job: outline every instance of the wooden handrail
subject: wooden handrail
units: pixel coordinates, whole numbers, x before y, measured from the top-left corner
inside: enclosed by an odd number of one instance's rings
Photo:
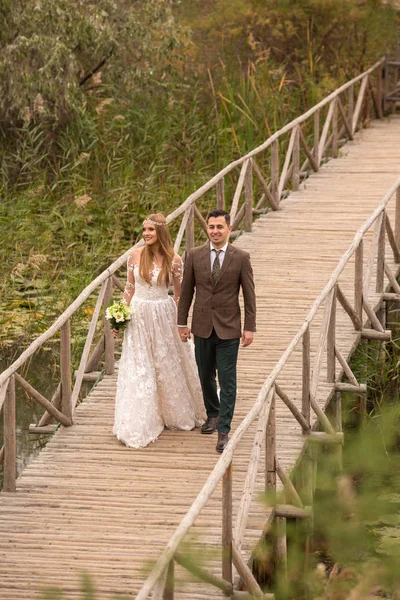
[[[266,433],[266,428],[269,414],[265,411],[260,415],[249,461],[249,465],[246,476],[239,508],[236,520],[234,535],[234,541],[239,550],[241,547],[245,530],[250,507],[254,492],[254,488],[258,471],[258,467],[264,440]]]

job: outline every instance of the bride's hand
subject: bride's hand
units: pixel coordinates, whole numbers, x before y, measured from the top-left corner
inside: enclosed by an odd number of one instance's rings
[[[187,327],[178,327],[178,332],[180,336],[182,342],[187,342],[191,337],[191,330]]]
[[[112,332],[115,339],[119,338],[118,337],[118,330],[116,329],[112,329]]]

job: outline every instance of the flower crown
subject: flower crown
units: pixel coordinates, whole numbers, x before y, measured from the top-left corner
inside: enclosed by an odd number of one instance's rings
[[[169,225],[165,222],[158,222],[149,218],[145,218],[143,222],[143,226],[146,223],[151,223],[152,225],[159,226],[165,226]]]

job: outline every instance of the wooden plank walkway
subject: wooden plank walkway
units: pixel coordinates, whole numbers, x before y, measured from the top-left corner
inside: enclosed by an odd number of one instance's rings
[[[79,598],[80,573],[85,570],[92,575],[100,599],[122,594],[132,597],[140,588],[149,567],[162,550],[173,531],[193,501],[219,457],[215,451],[216,436],[202,436],[197,432],[164,432],[156,443],[142,450],[126,449],[111,434],[112,429],[116,376],[105,377],[75,413],[75,424],[69,428],[61,428],[34,462],[18,478],[16,494],[0,493],[0,600],[36,600],[46,586],[61,587],[65,600]],[[254,345],[239,353],[239,388],[234,427],[245,417],[256,397],[261,385],[293,337],[358,228],[374,209],[400,174],[400,118],[392,116],[390,120],[374,121],[341,150],[341,157],[330,161],[303,183],[299,192],[291,194],[281,205],[281,210],[262,217],[256,222],[252,234],[243,234],[236,243],[251,253],[255,273],[258,303],[258,330]],[[221,534],[221,491],[219,487],[201,515],[191,535],[198,547],[204,547],[203,562],[219,573],[218,550]],[[277,402],[277,446],[280,463],[288,470],[293,467],[301,451],[304,439],[299,426],[282,403]],[[239,446],[233,467],[234,515],[241,497],[255,430],[254,424]],[[298,347],[278,380],[284,390],[301,407],[301,351]],[[256,497],[253,502],[243,548],[248,554],[260,535],[269,510]],[[215,588],[182,577],[175,597],[194,600],[222,597]],[[357,336],[348,318],[338,312],[337,343],[345,356],[349,355]],[[334,386],[321,384],[317,401],[324,407]],[[353,271],[348,267],[341,278],[341,288],[351,291]],[[322,314],[320,310],[311,331],[311,347],[315,348]],[[258,490],[262,491],[261,464]]]

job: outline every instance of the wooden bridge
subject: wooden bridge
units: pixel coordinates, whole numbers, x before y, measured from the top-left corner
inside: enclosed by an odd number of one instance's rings
[[[80,598],[80,575],[84,570],[92,576],[100,598],[113,598],[118,594],[138,598],[201,600],[226,595],[237,598],[263,595],[249,567],[254,546],[274,519],[279,526],[276,548],[277,563],[284,573],[286,556],[285,519],[311,517],[317,445],[342,443],[340,393],[348,389],[364,395],[366,386],[357,381],[349,366],[349,357],[361,339],[388,340],[391,332],[386,330],[384,302],[400,299],[400,287],[396,279],[400,263],[400,118],[391,112],[397,99],[398,64],[383,59],[267,140],[264,144],[221,171],[168,216],[169,223],[183,216],[174,247],[190,249],[196,239],[203,244],[204,214],[215,202],[231,211],[234,243],[251,253],[255,274],[258,304],[258,331],[253,345],[240,351],[238,400],[230,443],[220,458],[215,452],[215,437],[192,432],[165,431],[155,443],[139,451],[122,446],[112,435],[116,373],[113,337],[101,313],[120,281],[116,274],[125,262],[126,254],[92,282],[47,332],[40,336],[0,377],[0,407],[3,411],[4,443],[0,456],[4,466],[4,489],[0,496],[0,599],[37,600],[46,587],[60,587],[66,599]],[[16,479],[16,441],[15,388],[16,383],[47,410],[34,432],[54,430],[53,419],[62,424],[34,462]],[[48,400],[17,372],[30,356],[61,330],[60,383],[52,399]],[[100,289],[79,368],[71,385],[70,320],[100,285]],[[78,403],[83,380],[99,380],[98,362],[103,360],[105,374],[87,398]],[[263,490],[276,491],[277,503],[268,505],[260,500]],[[301,477],[289,477],[301,457]]]

